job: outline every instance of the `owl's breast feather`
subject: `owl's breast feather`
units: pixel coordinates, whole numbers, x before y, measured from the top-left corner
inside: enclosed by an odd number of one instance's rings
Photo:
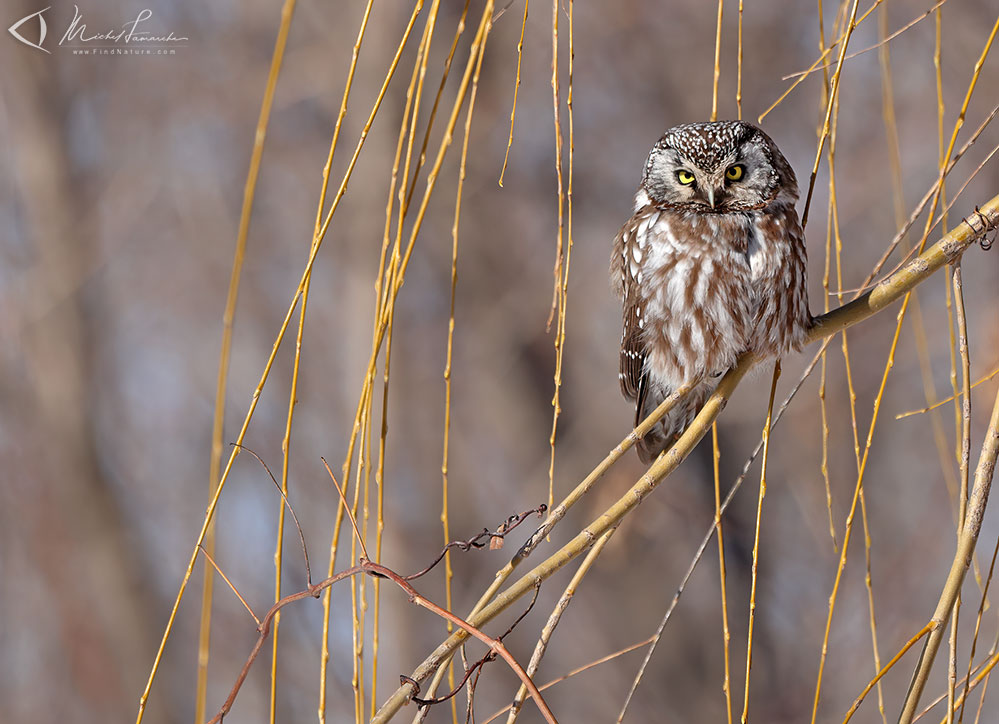
[[[743,215],[707,215],[679,213],[664,210],[646,235],[642,265],[642,290],[649,369],[655,375],[675,383],[694,376],[727,369],[746,348],[753,321],[751,270],[746,253],[748,230]]]

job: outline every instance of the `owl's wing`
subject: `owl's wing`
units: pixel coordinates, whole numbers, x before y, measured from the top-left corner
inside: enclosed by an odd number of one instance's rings
[[[762,356],[778,356],[799,350],[806,340],[808,331],[812,324],[807,292],[807,264],[804,234],[792,202],[778,202],[770,206],[756,221],[756,255],[752,261],[752,283],[754,307],[753,350]]]
[[[645,245],[638,235],[648,233],[650,216],[653,210],[647,207],[638,211],[620,230],[615,240],[611,262],[611,280],[616,292],[623,302],[623,326],[619,365],[619,377],[622,393],[628,399],[635,400],[637,410],[641,412],[648,385],[645,369],[646,351],[643,338],[642,299],[640,292],[642,252]]]

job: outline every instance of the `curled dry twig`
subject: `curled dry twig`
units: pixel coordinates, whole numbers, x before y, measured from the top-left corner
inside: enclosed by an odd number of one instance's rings
[[[405,675],[400,675],[400,681],[412,685],[416,692],[412,698],[413,702],[421,706],[430,706],[442,703],[452,698],[460,692],[473,673],[480,672],[482,667],[487,663],[494,661],[497,656],[497,651],[490,650],[479,660],[467,667],[462,678],[450,692],[442,696],[423,699],[419,697],[420,689],[419,683]],[[540,588],[540,581],[535,588],[535,592],[530,603],[525,610],[508,628],[502,635],[496,637],[496,641],[500,642],[515,629],[524,618],[528,615],[535,605]],[[478,679],[477,675],[470,687],[470,691],[474,694],[474,689]],[[471,709],[472,695],[469,695],[469,709]]]
[[[236,443],[232,443],[232,446],[247,452],[254,457],[267,473],[278,492],[281,496],[291,515],[298,533],[305,563],[307,584],[311,585],[312,581],[311,576],[311,571],[304,533],[296,514],[286,494],[267,465],[261,457],[251,449],[243,445]]]
[[[446,544],[438,556],[431,564],[421,571],[404,577],[407,581],[423,576],[438,564],[450,549],[456,548],[464,553],[472,548],[479,549],[488,546],[495,546],[497,541],[502,541],[506,536],[526,519],[532,515],[542,516],[548,509],[548,505],[543,503],[535,508],[509,517],[493,531],[484,528],[482,532],[466,540],[453,541]]]

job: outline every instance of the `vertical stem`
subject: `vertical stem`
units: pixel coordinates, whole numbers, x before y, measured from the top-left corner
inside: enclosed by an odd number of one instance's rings
[[[737,72],[736,95],[737,118],[742,120],[742,81],[743,59],[743,0],[739,0],[738,9],[738,28],[737,51]]]
[[[730,633],[728,621],[726,567],[723,531],[721,517],[720,474],[719,467],[720,453],[716,421],[712,426],[713,461],[715,507],[715,515],[714,519],[717,536],[719,555],[719,568],[723,633],[724,671],[723,691],[725,695],[727,719],[728,724],[732,724],[732,709],[729,646],[730,642]]]
[[[717,11],[717,19],[715,45],[713,77],[712,94],[712,105],[710,121],[716,121],[718,116],[718,91],[720,75],[720,58],[722,33],[723,5],[724,0],[718,0]]]
[[[235,313],[248,234],[249,224],[265,139],[277,81],[282,63],[291,20],[294,14],[295,0],[285,0],[257,125],[245,187],[233,263],[223,320],[223,330],[216,389],[216,396],[213,420],[209,480],[209,499],[213,498],[218,488],[221,465],[225,404]],[[197,675],[195,706],[195,724],[205,721],[214,575],[213,569],[206,565],[204,570],[199,633]],[[209,555],[213,555],[215,550],[215,525],[211,522],[203,544]],[[281,516],[284,510],[282,503]]]
[[[742,724],[747,724],[748,720],[750,691],[750,682],[756,602],[757,577],[759,554],[759,545],[763,503],[766,492],[766,477],[773,405],[777,383],[781,370],[780,360],[776,359],[775,363],[765,426],[763,432],[763,454],[761,476],[759,491],[751,574],[751,592],[749,610],[749,619],[747,643],[746,669],[743,710],[741,720]]]

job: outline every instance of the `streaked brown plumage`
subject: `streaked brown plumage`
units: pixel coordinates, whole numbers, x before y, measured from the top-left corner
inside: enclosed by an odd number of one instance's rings
[[[795,174],[772,140],[756,126],[739,121],[686,124],[667,131],[650,153],[631,218],[617,234],[611,259],[611,283],[623,303],[623,328],[619,376],[623,395],[636,403],[636,426],[678,386],[700,379],[696,387],[637,445],[640,458],[647,464],[686,427],[726,370],[748,349],[769,357],[800,348],[811,321],[807,299],[806,258],[803,234],[794,205],[798,195]]]

